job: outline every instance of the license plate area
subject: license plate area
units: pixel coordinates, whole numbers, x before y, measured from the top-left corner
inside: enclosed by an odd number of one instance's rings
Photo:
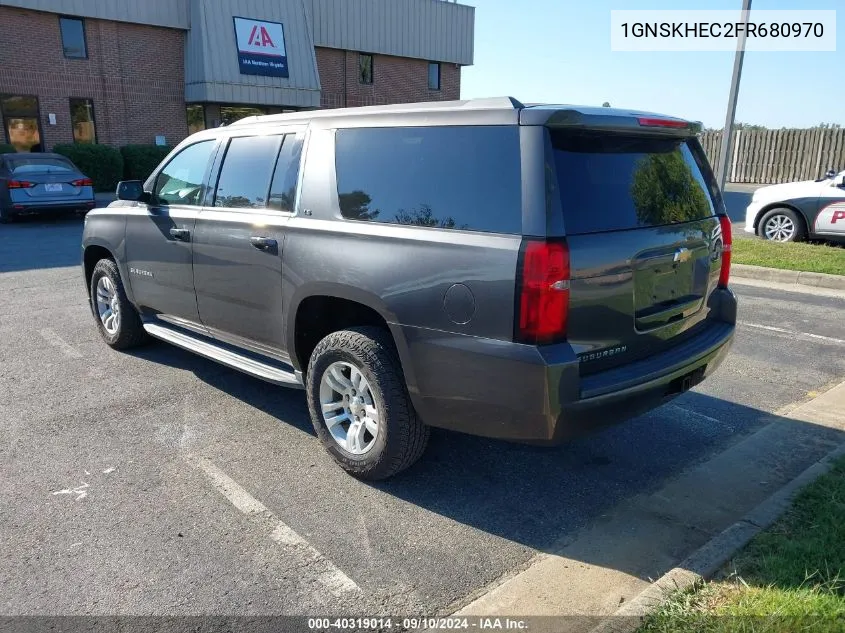
[[[59,183],[56,184],[50,183],[45,184],[45,191],[51,193],[63,192],[63,185]]]

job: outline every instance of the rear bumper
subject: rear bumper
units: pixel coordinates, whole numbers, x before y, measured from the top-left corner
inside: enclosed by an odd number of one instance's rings
[[[50,202],[46,201],[30,202],[12,202],[8,207],[11,212],[15,214],[21,214],[45,212],[59,212],[64,211],[71,212],[81,210],[89,210],[95,208],[96,202],[94,198],[90,199],[82,199],[74,201],[62,201]]]
[[[657,407],[690,388],[714,372],[727,355],[733,340],[736,318],[736,299],[730,290],[720,290],[718,318],[706,330],[668,351],[610,370],[581,377],[578,358],[568,344],[540,347],[469,337],[459,337],[427,330],[402,328],[417,384],[409,385],[414,403],[423,420],[430,425],[482,436],[540,444],[555,444],[598,428],[623,421]]]

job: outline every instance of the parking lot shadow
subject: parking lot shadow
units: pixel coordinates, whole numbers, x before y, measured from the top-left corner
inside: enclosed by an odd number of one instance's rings
[[[266,413],[288,425],[310,434],[314,435],[303,391],[275,386],[182,349],[162,342],[155,342],[150,345],[130,350],[125,353],[145,360],[192,372],[199,379],[209,385]]]
[[[815,460],[832,445],[845,441],[844,432],[795,420],[693,391],[650,413],[556,447],[529,446],[433,429],[428,450],[417,464],[389,481],[363,484],[463,524],[542,551],[554,551],[563,535],[571,534],[625,499],[651,494],[671,480],[739,444],[765,427],[781,429],[767,441],[778,441],[778,446],[760,444],[759,454],[753,450],[736,467],[736,477],[744,477],[760,464],[771,469],[763,481],[773,484],[793,466],[802,470],[801,459]],[[303,391],[275,387],[174,347],[158,344],[132,352],[143,359],[192,371],[202,381],[309,435],[314,435]],[[614,566],[613,560],[590,560],[595,564]],[[737,479],[734,493],[748,483]],[[348,477],[337,468],[337,478]],[[765,490],[756,481],[754,490]]]
[[[10,224],[0,225],[0,273],[72,266],[80,264],[81,260],[80,248],[83,225],[83,218],[74,215],[61,217],[35,216],[21,218]]]

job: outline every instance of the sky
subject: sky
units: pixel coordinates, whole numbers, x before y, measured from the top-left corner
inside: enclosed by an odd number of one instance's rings
[[[611,9],[730,9],[740,11],[742,0],[460,0],[475,7],[475,36],[474,65],[462,69],[461,98],[509,95],[523,102],[550,102],[600,106],[605,100],[615,107],[649,110],[703,122],[706,127],[721,128],[724,123],[734,57],[734,52],[611,52],[610,47],[610,13]],[[752,0],[752,14],[754,9],[837,9],[837,52],[746,52],[735,121],[772,127],[809,127],[823,122],[845,124],[845,0]]]

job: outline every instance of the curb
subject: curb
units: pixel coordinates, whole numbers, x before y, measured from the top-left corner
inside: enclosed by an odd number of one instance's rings
[[[614,613],[592,629],[589,633],[633,633],[640,627],[644,618],[658,609],[674,591],[687,589],[711,577],[738,551],[754,537],[777,521],[790,506],[797,492],[831,469],[834,461],[845,454],[845,442],[807,469],[735,523],[716,536]]]
[[[750,265],[732,264],[731,273],[733,277],[745,278],[766,281],[832,289],[845,290],[845,276],[810,272],[786,270]]]

